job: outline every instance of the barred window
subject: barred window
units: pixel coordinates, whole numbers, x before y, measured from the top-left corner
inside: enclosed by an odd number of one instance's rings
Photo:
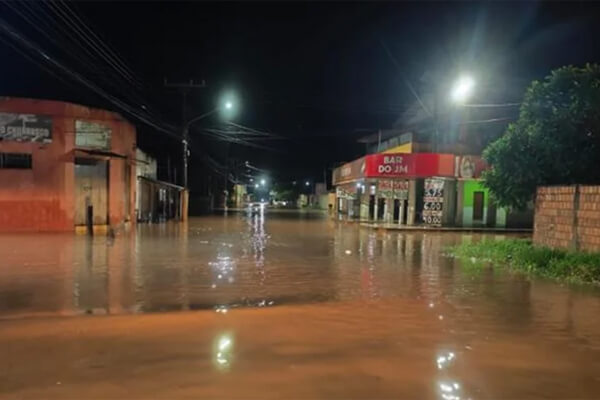
[[[31,154],[23,153],[0,153],[0,169],[32,169],[32,158]]]

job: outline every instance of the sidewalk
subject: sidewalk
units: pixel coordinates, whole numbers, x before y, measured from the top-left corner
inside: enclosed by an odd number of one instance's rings
[[[436,227],[421,225],[404,225],[385,223],[376,223],[360,222],[360,226],[375,229],[381,229],[403,231],[431,231],[454,232],[479,232],[502,233],[532,233],[534,229],[522,228],[501,228],[479,227]]]

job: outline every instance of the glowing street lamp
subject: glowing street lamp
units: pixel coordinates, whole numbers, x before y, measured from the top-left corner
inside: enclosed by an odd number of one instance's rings
[[[189,138],[189,132],[191,125],[212,115],[218,112],[228,119],[232,117],[235,112],[235,97],[231,94],[229,94],[220,100],[218,106],[212,110],[188,120],[184,123],[182,132],[183,140],[182,139],[183,147],[183,185],[186,189],[188,186],[188,178]]]
[[[451,98],[453,102],[460,103],[464,103],[473,93],[475,85],[475,80],[471,77],[466,75],[459,78],[456,82],[452,90],[451,94]]]
[[[258,188],[259,186],[258,182],[256,185],[255,183],[255,188]]]
[[[266,184],[266,180],[265,179],[261,179],[260,184],[263,186],[267,185]]]
[[[306,181],[305,184],[306,186],[310,186],[310,182],[308,181]]]

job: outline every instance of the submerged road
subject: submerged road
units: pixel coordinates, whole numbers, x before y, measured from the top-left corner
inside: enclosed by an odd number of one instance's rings
[[[488,269],[481,270],[445,255],[444,247],[464,240],[481,240],[482,234],[375,231],[344,223],[336,223],[316,214],[258,212],[192,219],[186,224],[140,225],[135,232],[111,238],[64,235],[0,235],[0,398],[395,398],[459,400],[493,398],[597,398],[600,391],[600,290],[588,287],[571,287]]]

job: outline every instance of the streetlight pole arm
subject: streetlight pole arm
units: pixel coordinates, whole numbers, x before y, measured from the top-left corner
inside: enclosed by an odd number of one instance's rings
[[[186,122],[186,123],[184,127],[185,131],[187,131],[191,125],[205,118],[210,116],[218,111],[218,107],[214,109],[205,113],[193,118]]]

